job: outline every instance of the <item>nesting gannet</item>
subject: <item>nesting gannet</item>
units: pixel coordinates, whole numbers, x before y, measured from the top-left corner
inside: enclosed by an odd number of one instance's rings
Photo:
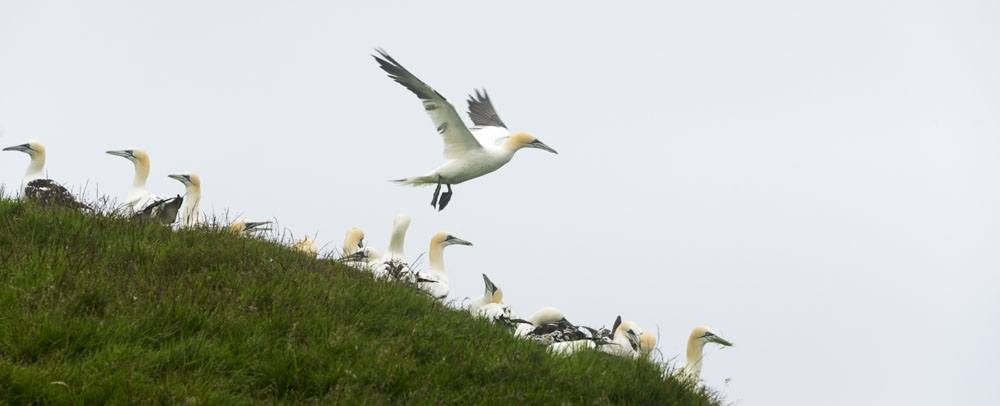
[[[449,280],[445,272],[443,256],[443,251],[445,247],[452,245],[459,245],[472,246],[472,243],[461,239],[451,235],[446,232],[438,232],[431,239],[429,250],[429,267],[427,271],[419,273],[416,278],[417,286],[422,290],[434,297],[440,299],[444,299],[449,294]]]
[[[641,339],[642,329],[635,323],[631,321],[622,321],[619,315],[612,329],[613,333],[610,343],[603,345],[600,349],[605,352],[616,355],[635,358],[639,356],[641,349]]]
[[[476,317],[486,318],[494,323],[501,322],[510,324],[511,310],[510,306],[503,303],[503,291],[489,279],[486,274],[482,274],[485,287],[483,296],[473,301],[470,306],[470,312]]]
[[[410,216],[400,213],[395,216],[393,223],[389,247],[384,254],[374,249],[362,249],[369,262],[369,265],[376,277],[393,279],[398,280],[405,280],[413,277],[405,256],[404,247],[406,233],[411,222]]]
[[[515,319],[514,322],[519,323],[514,332],[515,336],[522,337],[547,345],[562,342],[566,342],[589,339],[588,335],[579,330],[584,328],[591,332],[592,329],[575,325],[567,320],[559,309],[552,307],[545,307],[535,312],[526,320]]]
[[[105,152],[108,154],[125,158],[132,162],[134,166],[134,174],[132,188],[126,197],[124,207],[131,213],[139,213],[155,202],[162,200],[162,198],[150,192],[146,189],[146,184],[150,169],[150,159],[148,153],[142,149],[138,148],[123,150],[114,150]]]
[[[493,172],[509,162],[517,151],[523,148],[535,148],[558,153],[532,135],[524,132],[511,133],[498,116],[488,95],[477,90],[469,99],[469,116],[475,126],[467,127],[453,106],[439,93],[411,73],[384,51],[377,48],[378,56],[373,56],[384,71],[394,80],[415,94],[420,100],[445,144],[444,155],[447,160],[444,164],[422,176],[401,179],[394,182],[406,185],[436,185],[431,205],[440,210],[444,209],[452,197],[452,186]],[[441,185],[447,186],[447,191],[441,194]]]
[[[363,230],[357,227],[353,227],[347,230],[343,244],[342,253],[345,257],[353,254],[364,248],[364,234]]]
[[[342,254],[338,261],[357,268],[369,268],[370,263],[374,262],[381,257],[381,253],[369,247],[364,247],[364,240],[365,236],[363,230],[357,227],[351,227],[346,233],[342,248]]]
[[[656,336],[652,333],[647,331],[640,334],[640,355],[645,358],[650,358],[651,355],[656,346],[657,340]]]
[[[270,231],[270,227],[271,221],[249,222],[242,220],[236,220],[227,227],[229,231],[235,234],[250,234],[263,231]]]
[[[30,158],[30,163],[22,181],[22,191],[25,198],[29,200],[45,204],[57,204],[75,208],[90,209],[90,207],[76,200],[68,190],[54,181],[45,177],[44,168],[46,157],[45,147],[38,141],[30,139],[28,143],[3,148],[3,151],[16,151],[26,153]]]
[[[709,326],[698,326],[694,328],[689,336],[686,353],[686,362],[683,368],[676,370],[675,374],[678,378],[695,382],[699,382],[703,358],[703,350],[705,345],[709,343],[716,343],[725,346],[732,346],[733,344],[719,336]]]
[[[190,227],[199,223],[199,215],[198,210],[201,194],[201,181],[198,175],[191,173],[174,174],[167,176],[178,181],[185,185],[186,190],[180,212],[180,220],[179,225],[182,227]]]
[[[307,236],[302,239],[296,242],[293,247],[296,250],[306,254],[312,257],[317,257],[318,250],[315,244],[314,240]]]

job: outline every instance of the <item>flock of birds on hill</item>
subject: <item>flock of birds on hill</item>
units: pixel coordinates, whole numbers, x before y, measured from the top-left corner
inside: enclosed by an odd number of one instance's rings
[[[411,73],[383,50],[377,49],[376,61],[387,74],[418,97],[444,142],[445,163],[424,175],[396,180],[401,185],[436,185],[431,205],[440,212],[450,203],[453,193],[452,186],[493,172],[509,162],[517,151],[524,148],[535,148],[553,153],[557,152],[528,133],[509,131],[496,112],[487,93],[478,91],[468,99],[468,114],[475,126],[467,127],[453,106],[443,96]],[[589,349],[626,357],[650,357],[656,346],[657,337],[634,322],[617,317],[611,328],[597,329],[572,323],[556,307],[541,308],[526,319],[513,317],[511,307],[503,302],[503,291],[483,273],[484,295],[471,301],[468,309],[472,315],[506,327],[516,336],[546,345],[553,353],[563,355]],[[365,245],[365,233],[355,226],[347,231],[338,261],[373,273],[374,278],[392,280],[409,285],[439,300],[445,300],[450,293],[449,279],[444,266],[444,248],[453,245],[473,246],[472,243],[445,232],[436,233],[430,238],[428,270],[418,272],[412,269],[404,251],[404,241],[411,218],[401,213],[394,218],[390,243],[384,253]],[[148,191],[146,185],[150,170],[150,156],[145,150],[134,148],[106,152],[132,161],[134,169],[133,184],[120,209],[130,217],[174,227],[195,227],[202,221],[198,209],[201,196],[201,180],[196,173],[184,173],[167,175],[185,185],[185,193],[163,198]],[[94,210],[78,200],[64,187],[45,176],[45,147],[37,140],[9,147],[2,151],[20,151],[30,156],[30,163],[22,184],[21,193],[24,198],[42,204],[56,204],[87,210]],[[688,338],[685,365],[673,372],[681,379],[699,381],[704,346],[709,343],[733,345],[706,326],[695,327]],[[250,222],[240,220],[229,225],[229,230],[242,235],[270,229],[270,221]],[[293,248],[314,257],[319,253],[315,242],[307,237],[296,242]]]

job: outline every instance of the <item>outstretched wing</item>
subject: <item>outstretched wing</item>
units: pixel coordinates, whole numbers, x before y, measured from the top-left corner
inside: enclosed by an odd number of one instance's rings
[[[423,103],[425,109],[445,143],[444,156],[449,159],[457,158],[467,151],[481,149],[481,145],[472,134],[454,108],[445,98],[402,66],[382,49],[376,49],[379,55],[373,56],[388,76],[405,87],[416,95]]]
[[[473,123],[477,126],[486,126],[507,128],[499,117],[485,89],[482,90],[476,89],[474,95],[470,95],[468,101],[468,114]]]

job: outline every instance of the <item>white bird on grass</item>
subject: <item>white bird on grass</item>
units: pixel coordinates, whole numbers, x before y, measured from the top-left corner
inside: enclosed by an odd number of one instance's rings
[[[141,212],[150,205],[162,199],[158,196],[150,192],[146,188],[146,184],[150,170],[150,159],[148,154],[145,150],[138,148],[132,149],[107,151],[108,154],[125,158],[132,162],[134,166],[134,172],[132,188],[126,197],[124,206],[129,214],[133,214]]]
[[[270,225],[273,223],[270,221],[250,222],[242,220],[236,220],[228,226],[228,230],[234,234],[245,235],[253,234],[253,233],[265,231],[270,231]]]
[[[45,177],[44,168],[46,160],[46,151],[44,145],[35,140],[31,140],[27,143],[3,148],[3,151],[16,151],[26,153],[30,158],[29,166],[22,180],[22,194],[28,200],[44,204],[55,204],[75,208],[93,210],[88,206],[76,200],[68,190],[54,181]]]
[[[318,250],[314,240],[307,236],[302,239],[296,242],[293,246],[294,249],[307,255],[314,258],[318,255]]]
[[[611,342],[601,346],[600,349],[604,352],[619,356],[635,358],[639,356],[642,348],[641,337],[643,331],[637,324],[631,321],[622,321],[620,315],[616,320],[615,324],[612,329],[612,335]]]
[[[503,291],[489,279],[486,274],[482,274],[485,287],[483,296],[473,301],[470,306],[470,312],[476,317],[486,318],[494,323],[501,322],[509,323],[511,316],[511,310],[510,306],[503,303]]]
[[[180,208],[180,214],[179,227],[191,227],[197,225],[200,221],[200,215],[198,211],[201,195],[201,181],[199,175],[192,173],[186,173],[182,174],[177,174],[167,175],[171,178],[177,180],[185,185],[185,193],[182,204]]]
[[[695,382],[699,382],[703,358],[705,345],[709,343],[715,343],[726,347],[734,345],[717,334],[709,326],[698,326],[694,328],[689,336],[686,352],[686,361],[684,367],[675,371],[674,375],[680,379]]]
[[[517,151],[523,148],[534,148],[557,153],[534,136],[526,132],[511,133],[498,116],[487,93],[477,91],[469,99],[469,116],[475,126],[470,128],[463,121],[453,106],[439,93],[411,73],[384,51],[377,48],[378,55],[374,57],[384,71],[394,80],[415,94],[420,100],[445,144],[444,155],[447,160],[444,164],[422,176],[401,179],[394,182],[406,185],[436,185],[431,205],[439,210],[443,210],[452,197],[452,186],[493,172],[509,162]],[[447,186],[447,191],[441,194],[441,185]]]
[[[416,275],[416,282],[418,287],[432,296],[438,299],[442,299],[446,298],[450,290],[448,277],[445,271],[443,256],[444,248],[451,245],[459,245],[472,246],[472,243],[451,235],[446,232],[438,232],[431,239],[428,256],[429,256],[429,269],[425,272],[421,272]]]

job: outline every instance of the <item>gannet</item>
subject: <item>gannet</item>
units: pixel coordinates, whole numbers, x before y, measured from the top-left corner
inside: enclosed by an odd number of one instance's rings
[[[498,287],[488,278],[486,274],[482,274],[485,287],[483,296],[473,301],[470,306],[470,312],[476,317],[486,318],[494,323],[500,322],[509,324],[511,317],[511,310],[510,306],[503,303],[503,291]]]
[[[178,181],[185,185],[186,190],[180,212],[180,219],[179,226],[184,227],[190,227],[196,225],[200,221],[198,210],[201,194],[201,181],[198,175],[191,173],[174,174],[167,176]]]
[[[498,116],[487,93],[477,91],[468,99],[469,109],[468,114],[475,127],[467,127],[453,106],[439,93],[411,73],[383,50],[376,49],[379,55],[373,57],[388,76],[415,94],[420,100],[445,144],[444,153],[447,162],[424,175],[396,180],[399,185],[436,185],[431,205],[439,210],[443,210],[452,197],[452,186],[493,172],[509,162],[517,151],[523,148],[534,148],[556,153],[554,149],[546,145],[529,133],[523,132],[511,133]],[[441,185],[447,186],[447,191],[441,194]]]
[[[352,227],[347,230],[343,244],[342,253],[345,256],[351,255],[364,248],[364,234],[363,230],[357,227]]]
[[[650,358],[652,353],[656,346],[657,340],[656,336],[652,333],[647,331],[640,334],[640,355],[645,358]]]
[[[236,220],[227,227],[229,231],[235,234],[250,234],[263,231],[270,231],[270,227],[271,221],[249,222],[242,220]]]
[[[357,227],[351,227],[346,233],[342,248],[342,254],[338,261],[347,264],[356,268],[370,268],[370,263],[374,262],[381,257],[381,253],[369,247],[364,247],[364,234],[363,230]]]
[[[686,362],[683,368],[676,370],[674,375],[681,379],[696,382],[700,381],[700,374],[702,366],[704,346],[708,343],[716,343],[725,346],[732,346],[733,344],[719,336],[709,326],[698,326],[694,328],[689,336],[686,353]]]
[[[38,141],[30,139],[28,143],[3,148],[3,151],[16,151],[26,153],[30,158],[30,163],[22,181],[22,193],[27,200],[33,201],[45,204],[56,204],[71,207],[91,210],[90,207],[76,200],[68,190],[54,181],[45,177],[44,168],[46,157],[45,147]]]
[[[296,242],[293,247],[294,249],[312,257],[317,257],[318,250],[313,240],[307,236],[302,239]]]
[[[613,333],[610,343],[601,346],[600,349],[605,352],[616,355],[635,358],[639,356],[641,348],[641,339],[640,337],[643,332],[641,328],[635,323],[631,321],[622,321],[619,315],[612,329]]]
[[[132,214],[141,212],[150,205],[162,199],[162,198],[150,192],[146,189],[146,183],[150,170],[150,159],[148,153],[142,149],[138,148],[133,149],[105,151],[108,154],[125,158],[132,162],[134,166],[134,174],[132,188],[126,197],[124,206],[127,211]]]
[[[406,233],[411,222],[410,216],[400,213],[395,216],[393,223],[389,247],[384,254],[374,249],[364,249],[364,254],[368,259],[369,265],[376,277],[381,278],[386,278],[398,280],[407,280],[413,277],[405,256],[404,247]]]
[[[586,329],[594,334],[594,330],[587,327],[577,326],[567,320],[559,309],[552,307],[545,307],[535,312],[526,320],[514,319],[513,321],[520,324],[515,329],[514,336],[523,337],[547,345],[562,342],[568,342],[587,339],[591,338],[580,330],[580,328]]]
[[[443,256],[443,251],[445,247],[452,245],[459,245],[472,246],[472,243],[461,239],[451,235],[446,232],[438,232],[431,239],[429,250],[429,267],[427,271],[419,273],[416,277],[417,286],[422,290],[434,297],[440,299],[444,299],[449,294],[449,280],[445,272]]]

